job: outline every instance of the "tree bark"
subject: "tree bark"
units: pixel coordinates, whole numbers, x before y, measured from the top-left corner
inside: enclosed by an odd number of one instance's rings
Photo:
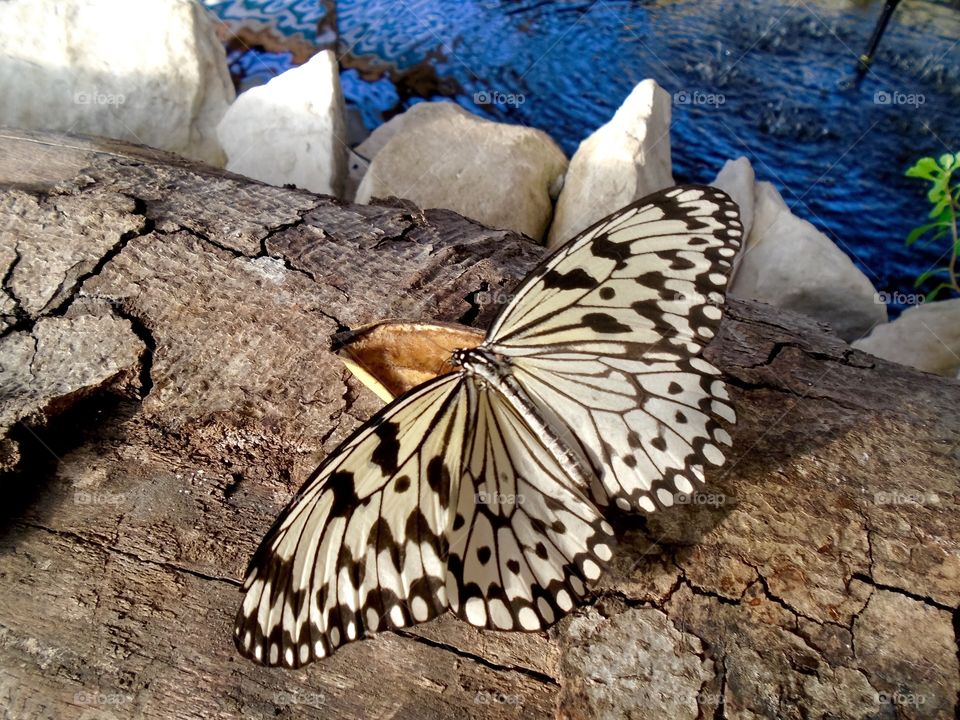
[[[336,331],[389,317],[486,325],[497,311],[498,290],[508,291],[545,253],[513,232],[488,229],[446,210],[421,210],[402,202],[363,206],[257,183],[153,151],[106,140],[0,131],[0,424],[7,510],[0,534],[0,702],[6,717],[97,718],[369,717],[374,718],[658,718],[954,718],[960,687],[957,638],[960,591],[960,419],[960,384],[861,354],[812,321],[752,302],[730,301],[720,333],[706,351],[729,381],[739,418],[730,460],[689,503],[655,515],[616,519],[621,542],[612,566],[588,604],[544,634],[480,632],[451,617],[351,645],[300,672],[261,668],[235,653],[231,632],[244,565],[270,523],[315,465],[380,405],[328,351]]]

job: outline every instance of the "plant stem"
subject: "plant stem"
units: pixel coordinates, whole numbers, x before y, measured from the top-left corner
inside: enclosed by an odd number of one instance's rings
[[[960,294],[960,284],[958,284],[957,269],[957,263],[958,257],[957,253],[958,245],[958,225],[957,221],[958,209],[958,200],[951,191],[948,184],[947,191],[951,200],[950,205],[952,220],[952,243],[951,258],[949,266],[949,279],[953,290]]]

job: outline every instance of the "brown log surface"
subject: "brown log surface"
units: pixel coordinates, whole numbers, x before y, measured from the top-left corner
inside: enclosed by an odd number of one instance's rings
[[[380,405],[329,352],[336,331],[389,317],[487,325],[503,296],[544,253],[515,233],[489,229],[446,210],[421,210],[401,202],[360,207],[296,190],[270,187],[120,142],[0,130],[0,431],[6,505],[0,542],[0,708],[10,718],[544,718],[954,718],[960,689],[957,637],[960,597],[960,384],[876,359],[852,349],[817,323],[751,302],[733,301],[707,356],[727,374],[739,416],[730,461],[690,503],[656,515],[616,520],[622,544],[591,602],[544,634],[480,632],[448,616],[411,630],[355,643],[300,672],[262,668],[237,656],[230,635],[245,563],[274,517],[317,463]]]

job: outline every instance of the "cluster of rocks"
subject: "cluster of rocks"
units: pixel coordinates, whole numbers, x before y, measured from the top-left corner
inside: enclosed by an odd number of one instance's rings
[[[652,79],[638,84],[607,123],[583,140],[570,161],[548,134],[532,128],[489,121],[448,102],[423,102],[386,122],[353,149],[346,145],[347,130],[337,62],[331,51],[319,52],[311,60],[236,98],[213,21],[194,0],[94,0],[63,2],[48,0],[8,0],[0,5],[0,125],[105,135],[162,148],[272,184],[288,184],[362,203],[394,195],[426,208],[449,208],[490,226],[513,229],[554,248],[590,224],[638,198],[673,184],[670,138],[671,96]],[[829,323],[841,337],[864,351],[931,372],[955,376],[960,367],[960,299],[917,306],[888,324],[886,303],[869,280],[834,242],[809,222],[793,214],[772,183],[757,180],[747,158],[727,161],[713,182],[740,203],[746,239],[730,289],[731,295],[761,300]]]

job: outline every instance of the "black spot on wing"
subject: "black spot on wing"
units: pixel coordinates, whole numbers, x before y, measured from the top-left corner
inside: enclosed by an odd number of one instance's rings
[[[639,316],[646,318],[658,318],[663,314],[659,304],[659,300],[651,298],[651,299],[642,300],[631,303],[631,307]]]
[[[578,267],[562,273],[555,269],[551,269],[542,277],[541,281],[543,289],[575,290],[573,289],[589,289],[594,288],[597,284],[597,280],[584,270]]]
[[[431,490],[437,494],[439,502],[442,508],[447,508],[449,502],[450,484],[451,486],[449,472],[441,457],[437,456],[430,459],[426,469],[426,475],[428,484]]]
[[[692,205],[687,208],[684,208],[684,213],[685,217],[681,218],[685,221],[687,227],[687,231],[691,233],[703,230],[710,232],[712,232],[710,223],[691,214],[698,211],[697,205]]]
[[[345,517],[356,504],[357,500],[353,473],[341,471],[332,474],[327,481],[328,486],[333,495],[333,500],[330,512],[332,517]]]
[[[618,270],[626,267],[626,259],[631,256],[630,243],[619,243],[611,241],[608,235],[602,233],[595,237],[591,242],[590,248],[592,253],[597,257],[614,260]]]
[[[596,312],[583,314],[582,321],[585,326],[599,333],[606,334],[624,333],[631,332],[632,328],[620,322],[614,317],[606,313]]]
[[[679,251],[662,251],[655,253],[660,259],[670,261],[669,269],[676,271],[687,271],[695,268],[696,264],[688,258],[682,256]]]
[[[635,281],[643,287],[659,290],[664,289],[667,278],[662,272],[656,271],[652,271],[636,276]]]
[[[398,469],[398,458],[400,447],[398,438],[399,424],[389,421],[382,421],[376,428],[374,432],[379,441],[371,456],[371,460],[380,468],[384,475],[388,476],[394,474]]]

